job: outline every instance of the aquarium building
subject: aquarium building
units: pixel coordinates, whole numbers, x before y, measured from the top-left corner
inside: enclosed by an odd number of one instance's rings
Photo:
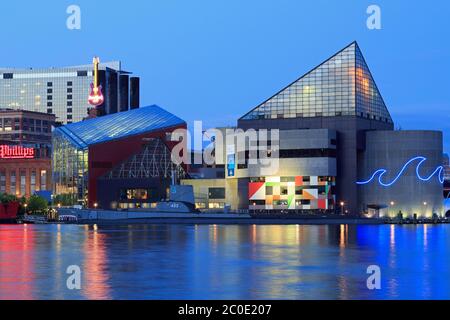
[[[184,176],[184,169],[172,162],[170,150],[175,144],[170,138],[172,131],[181,128],[186,128],[186,122],[158,106],[155,105],[109,115],[59,127],[52,134],[53,152],[52,162],[54,193],[57,199],[66,203],[84,205],[90,208],[101,208],[105,209],[150,207],[155,202],[166,198],[167,189],[170,185],[172,177],[178,179]]]
[[[265,146],[269,152],[277,155],[278,164],[275,171],[267,174],[261,164],[249,164],[250,143],[244,152],[237,150],[236,145],[226,145],[225,179],[235,182],[222,183],[223,192],[218,192],[219,178],[210,184],[214,192],[207,191],[208,180],[184,182],[197,186],[196,192],[208,201],[208,194],[222,194],[223,198],[213,200],[236,209],[245,209],[260,215],[318,215],[326,213],[347,215],[396,216],[400,211],[406,216],[430,216],[443,213],[443,177],[442,156],[443,150],[442,131],[395,131],[393,120],[378,87],[357,43],[353,42],[349,45],[242,116],[237,123],[237,129],[263,131],[279,130],[279,142]]]

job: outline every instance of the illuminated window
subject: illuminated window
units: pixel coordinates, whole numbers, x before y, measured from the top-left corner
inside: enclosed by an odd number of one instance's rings
[[[10,192],[11,194],[15,194],[17,193],[16,184],[17,186],[16,179],[16,173],[15,171],[11,171],[10,174]]]
[[[196,208],[199,209],[205,209],[206,207],[206,203],[202,202],[197,202],[195,205]]]
[[[210,202],[208,205],[209,209],[223,209],[224,207],[224,203],[218,202]]]
[[[40,173],[40,190],[47,190],[47,171],[45,170],[41,170]]]

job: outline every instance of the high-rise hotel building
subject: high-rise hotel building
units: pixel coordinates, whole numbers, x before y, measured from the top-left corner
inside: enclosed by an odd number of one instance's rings
[[[93,65],[83,65],[58,68],[36,69],[24,69],[0,68],[0,107],[18,110],[25,110],[56,115],[56,121],[64,124],[82,121],[87,115],[87,110],[91,107],[88,102],[88,97],[90,90],[90,86],[93,81]],[[102,86],[105,102],[98,107],[98,115],[111,114],[139,107],[139,92],[140,78],[131,76],[130,72],[122,70],[120,61],[103,63],[99,65],[99,82]]]

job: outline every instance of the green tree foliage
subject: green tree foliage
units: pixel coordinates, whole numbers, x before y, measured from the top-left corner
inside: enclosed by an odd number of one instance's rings
[[[71,194],[59,194],[61,195],[56,195],[53,200],[53,204],[56,205],[60,204],[62,206],[71,206],[77,204],[77,202],[73,195]]]
[[[0,193],[0,203],[5,204],[7,204],[11,202],[19,201],[16,196],[12,195],[11,195]]]
[[[46,213],[48,208],[48,203],[46,199],[36,195],[32,195],[28,200],[27,205],[27,211],[33,214]]]

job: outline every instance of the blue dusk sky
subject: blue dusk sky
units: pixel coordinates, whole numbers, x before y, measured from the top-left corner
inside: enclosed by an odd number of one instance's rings
[[[1,38],[0,67],[43,67],[88,64],[96,54],[104,61],[121,60],[124,68],[141,77],[141,105],[157,104],[184,119],[191,125],[194,120],[203,120],[206,127],[234,125],[238,118],[273,94],[353,41],[358,42],[397,126],[403,129],[424,129],[443,130],[445,134],[445,150],[450,153],[450,44],[449,1],[335,0],[270,0],[130,0],[126,1],[86,0],[59,1],[49,0],[31,1],[0,1],[0,30]],[[382,30],[370,30],[366,27],[367,7],[373,3],[381,7]],[[67,7],[73,3],[81,8],[81,30],[70,30],[66,27]]]

